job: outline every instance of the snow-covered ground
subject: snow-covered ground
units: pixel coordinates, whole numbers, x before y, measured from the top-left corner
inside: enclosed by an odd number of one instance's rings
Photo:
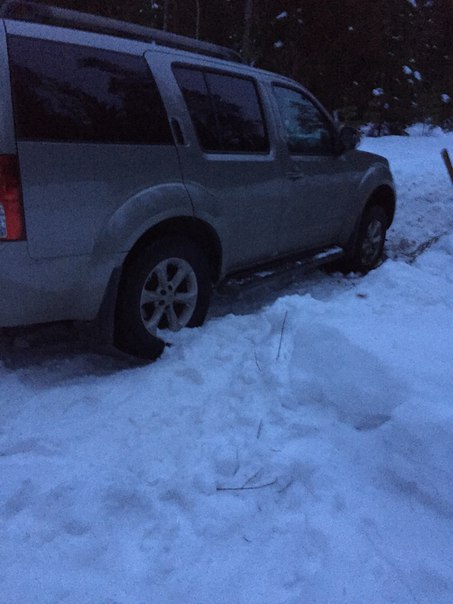
[[[365,140],[361,146],[389,157],[398,186],[399,208],[388,242],[388,261],[365,278],[315,272],[275,289],[269,286],[215,296],[210,321],[201,329],[181,332],[157,363],[137,366],[94,352],[61,327],[8,333],[0,338],[2,364],[0,368],[0,604],[373,604],[406,603],[451,604],[453,597],[453,190],[439,153],[443,146],[453,151],[453,135],[392,137]]]

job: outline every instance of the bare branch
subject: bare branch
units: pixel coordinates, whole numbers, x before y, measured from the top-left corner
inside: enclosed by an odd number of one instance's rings
[[[278,352],[276,358],[276,360],[278,360],[280,356],[281,349],[284,331],[285,326],[287,317],[288,311],[286,311],[284,317],[282,324],[279,343]]]
[[[262,372],[262,369],[258,361],[258,360],[256,352],[256,348],[254,348],[254,353],[255,363],[259,371]]]
[[[443,159],[449,175],[452,182],[453,184],[453,166],[448,152],[446,148],[441,151],[441,155]]]
[[[258,439],[260,438],[263,426],[263,422],[264,421],[260,420],[259,425],[257,431],[257,433],[256,438]]]
[[[260,485],[244,487],[229,487],[217,486],[216,489],[218,491],[234,491],[251,490],[255,490],[265,488],[273,485],[278,481],[275,479],[271,482]]]
[[[260,469],[259,469],[250,477],[243,483],[242,488],[243,488],[259,476],[262,470]]]

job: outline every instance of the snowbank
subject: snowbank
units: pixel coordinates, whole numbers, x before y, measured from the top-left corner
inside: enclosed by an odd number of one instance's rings
[[[67,344],[44,347],[31,338],[2,343],[0,457],[1,484],[0,519],[0,603],[5,604],[54,603],[321,604],[451,603],[453,599],[453,371],[453,190],[438,153],[444,145],[453,149],[453,136],[425,138],[399,137],[365,140],[362,147],[389,156],[396,179],[400,202],[388,246],[389,260],[366,277],[312,274],[276,291],[269,288],[215,298],[210,321],[202,328],[179,333],[160,361],[150,366],[130,366]]]

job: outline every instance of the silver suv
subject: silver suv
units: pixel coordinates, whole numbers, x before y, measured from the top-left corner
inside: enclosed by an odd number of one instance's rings
[[[0,17],[0,327],[67,319],[100,320],[109,325],[116,345],[132,354],[153,359],[161,352],[164,331],[202,324],[207,313],[211,288],[231,274],[297,256],[318,263],[341,259],[347,268],[364,272],[378,265],[395,208],[394,186],[386,159],[357,150],[354,131],[339,128],[330,115],[303,86],[287,78],[247,66],[228,49],[139,26],[23,1],[4,4]]]

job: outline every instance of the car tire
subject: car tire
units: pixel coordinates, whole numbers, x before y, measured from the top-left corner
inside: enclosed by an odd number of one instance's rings
[[[115,320],[115,343],[122,350],[137,357],[153,360],[160,356],[165,346],[165,330],[177,331],[182,328],[200,326],[204,321],[208,310],[211,288],[209,265],[200,247],[189,239],[174,236],[162,238],[139,250],[125,265],[119,288]]]
[[[342,270],[347,272],[352,271],[365,274],[379,265],[382,259],[388,225],[388,217],[385,211],[381,206],[374,205],[367,208],[364,213],[361,220],[358,233],[353,250],[349,259],[342,262]]]

